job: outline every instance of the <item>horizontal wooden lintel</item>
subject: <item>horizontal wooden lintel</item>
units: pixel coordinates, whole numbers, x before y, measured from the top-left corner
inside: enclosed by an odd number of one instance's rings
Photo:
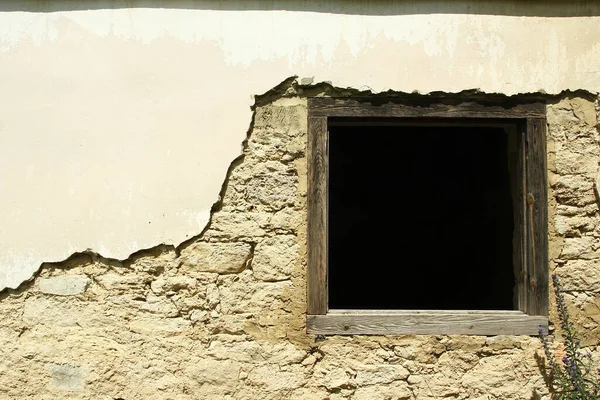
[[[528,103],[516,104],[486,103],[476,100],[470,101],[466,99],[430,99],[425,103],[419,105],[417,101],[398,98],[340,98],[319,97],[309,99],[309,105],[310,115],[314,117],[371,117],[384,118],[388,117],[409,118],[490,118],[501,119],[510,118],[514,119],[527,118],[545,118],[545,104],[540,101]]]
[[[312,334],[331,335],[395,335],[416,334],[433,335],[452,334],[483,335],[487,336],[498,335],[538,335],[540,327],[546,333],[548,328],[548,318],[543,316],[531,316],[518,311],[414,311],[398,311],[366,312],[347,310],[339,310],[323,315],[307,315],[307,331]]]

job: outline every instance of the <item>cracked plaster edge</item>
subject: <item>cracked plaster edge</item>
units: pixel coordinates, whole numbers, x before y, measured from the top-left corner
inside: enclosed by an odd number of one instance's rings
[[[214,213],[221,208],[224,194],[227,189],[230,177],[234,168],[243,161],[245,150],[254,125],[254,111],[257,105],[257,100],[266,96],[276,96],[280,95],[280,88],[284,86],[289,86],[292,81],[297,81],[297,76],[293,76],[284,80],[280,83],[263,94],[250,96],[255,100],[255,104],[251,105],[252,115],[246,135],[241,144],[241,152],[231,162],[228,167],[216,200],[208,210],[209,214],[208,219],[204,226],[198,234],[192,235],[178,244],[170,243],[161,243],[134,251],[126,257],[122,259],[103,256],[101,253],[90,248],[80,251],[74,251],[63,259],[54,261],[42,261],[38,267],[26,278],[17,285],[13,286],[8,285],[4,287],[0,288],[0,296],[6,293],[16,293],[26,289],[41,273],[43,269],[50,265],[58,265],[63,264],[79,256],[89,256],[92,261],[97,260],[101,260],[109,264],[117,263],[126,265],[133,263],[136,259],[165,249],[173,249],[178,257],[182,249],[199,240],[210,227]]]
[[[0,302],[4,294],[18,293],[27,288],[41,273],[43,269],[51,265],[58,265],[63,264],[79,256],[88,255],[92,261],[101,260],[109,264],[119,263],[126,266],[131,264],[141,257],[162,252],[166,249],[173,249],[178,257],[183,249],[202,238],[204,234],[211,226],[213,214],[221,209],[223,200],[233,169],[244,161],[248,140],[252,134],[256,108],[279,99],[299,96],[304,97],[339,97],[366,96],[375,98],[396,97],[421,99],[425,98],[438,99],[443,98],[504,99],[525,99],[529,98],[548,101],[571,96],[579,96],[589,98],[594,98],[597,103],[600,99],[600,92],[583,89],[565,89],[556,93],[549,93],[542,89],[535,92],[526,92],[511,94],[496,92],[485,92],[477,88],[466,89],[456,92],[437,91],[421,92],[415,89],[411,92],[396,91],[390,88],[380,91],[375,91],[371,88],[366,86],[344,88],[336,86],[330,81],[320,81],[315,83],[315,76],[303,77],[294,75],[285,79],[262,94],[249,96],[255,102],[249,107],[252,111],[250,123],[245,136],[241,143],[241,152],[230,162],[216,200],[208,210],[209,214],[207,222],[198,234],[193,235],[177,244],[164,242],[134,251],[122,259],[102,256],[99,252],[89,248],[82,251],[74,251],[62,260],[52,261],[42,261],[38,267],[26,278],[14,287],[9,285],[0,288]],[[600,209],[600,165],[594,185],[594,192],[597,196]],[[600,131],[600,119],[597,127]]]

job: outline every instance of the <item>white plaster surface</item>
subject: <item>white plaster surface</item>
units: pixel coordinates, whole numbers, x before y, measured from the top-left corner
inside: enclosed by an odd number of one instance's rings
[[[93,10],[78,10],[85,2],[47,2],[38,10],[33,2],[0,7],[0,288],[15,287],[32,276],[42,262],[61,261],[74,252],[90,249],[106,257],[122,259],[136,251],[163,243],[176,245],[202,231],[208,221],[210,206],[215,202],[230,162],[237,156],[250,123],[253,95],[261,94],[292,75],[359,89],[431,92],[436,91],[457,92],[468,89],[509,94],[542,91],[549,93],[580,89],[598,93],[600,85],[600,16],[551,17],[475,14],[435,13],[435,6],[417,14],[367,12],[369,6],[397,3],[369,1],[361,13],[348,12],[340,1],[338,14],[329,2],[327,12],[299,7],[294,11],[279,10],[281,2],[265,1],[263,7],[245,7],[246,2],[154,2],[152,8],[125,8],[137,2],[96,2]],[[587,5],[593,16],[600,7]],[[408,2],[412,11],[419,9],[415,2]],[[578,2],[562,7],[577,9]]]

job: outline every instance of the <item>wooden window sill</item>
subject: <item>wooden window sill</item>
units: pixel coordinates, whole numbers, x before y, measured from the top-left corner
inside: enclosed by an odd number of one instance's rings
[[[307,315],[307,329],[310,334],[331,335],[410,335],[414,334],[433,335],[455,334],[476,335],[537,335],[541,327],[547,334],[548,326],[548,318],[544,316],[532,316],[519,311],[503,311],[423,310],[331,310],[325,315]]]

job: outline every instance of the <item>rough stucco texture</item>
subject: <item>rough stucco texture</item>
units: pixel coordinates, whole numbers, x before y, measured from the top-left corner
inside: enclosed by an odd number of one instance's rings
[[[203,231],[229,164],[240,152],[240,144],[250,124],[252,98],[291,76],[360,90],[417,92],[479,90],[488,93],[512,94],[541,91],[556,94],[564,90],[600,91],[600,5],[593,1],[586,4],[590,16],[576,16],[580,1],[549,6],[521,2],[365,1],[185,1],[181,0],[140,2],[116,0],[94,1],[4,1],[0,7],[0,76],[5,77],[0,94],[0,264],[0,288],[15,288],[34,274],[43,262],[58,262],[89,248],[105,257],[123,260],[136,251],[161,244],[178,245]],[[560,18],[518,15],[544,15],[543,8],[561,9],[574,17]],[[489,2],[488,14],[456,13],[456,9],[484,11]],[[494,15],[499,7],[514,14]],[[261,193],[251,193],[258,201]]]
[[[177,252],[169,247],[159,247],[119,264],[87,254],[44,268],[35,280],[10,293],[0,294],[0,398],[5,399],[237,399],[437,399],[445,397],[460,399],[513,399],[548,398],[534,355],[541,353],[538,339],[524,336],[502,337],[430,336],[370,337],[328,337],[322,340],[305,333],[306,287],[306,99],[291,87],[286,95],[256,108],[254,124],[241,159],[231,169],[221,208],[214,212],[207,232]],[[560,275],[576,312],[577,325],[586,331],[589,345],[600,339],[597,323],[600,319],[599,218],[593,187],[600,152],[597,141],[595,102],[577,97],[564,97],[548,105],[548,142],[550,182],[550,230],[552,266]]]

